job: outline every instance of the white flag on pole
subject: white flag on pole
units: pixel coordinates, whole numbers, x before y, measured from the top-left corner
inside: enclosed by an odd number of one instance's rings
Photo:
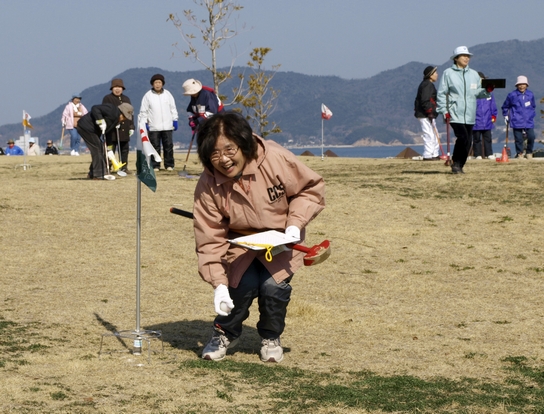
[[[321,107],[322,117],[323,119],[328,120],[332,117],[333,114],[331,110],[324,104],[323,103]]]

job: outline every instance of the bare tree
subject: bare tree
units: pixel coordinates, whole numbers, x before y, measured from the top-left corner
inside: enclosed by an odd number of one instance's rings
[[[236,28],[231,28],[230,22],[234,12],[240,11],[243,7],[231,0],[192,0],[196,5],[206,9],[207,17],[203,19],[198,18],[196,14],[191,10],[184,10],[183,13],[188,25],[200,33],[200,36],[204,44],[211,52],[211,62],[207,63],[195,45],[197,36],[189,32],[190,28],[186,28],[186,26],[176,14],[170,14],[168,20],[172,22],[179,32],[187,47],[183,51],[184,56],[191,58],[203,65],[206,69],[212,73],[215,91],[222,100],[226,100],[228,97],[220,95],[220,85],[232,76],[231,74],[236,56],[232,59],[230,67],[227,71],[217,71],[217,50],[228,40],[239,34]],[[173,45],[179,49],[178,44]]]
[[[263,66],[264,58],[271,50],[270,48],[254,48],[250,54],[251,60],[246,64],[252,69],[253,73],[249,75],[247,82],[247,88],[239,88],[234,90],[235,96],[235,101],[244,107],[245,117],[252,125],[255,130],[259,131],[259,135],[264,138],[272,133],[279,133],[283,131],[274,123],[268,128],[269,122],[268,117],[274,111],[279,91],[272,88],[270,83],[281,65],[276,65],[272,66],[272,71],[266,71]],[[240,73],[239,77],[243,82],[243,75]]]

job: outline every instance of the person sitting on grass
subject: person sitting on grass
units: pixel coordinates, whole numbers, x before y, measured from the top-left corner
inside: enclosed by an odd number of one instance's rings
[[[54,145],[53,147],[53,143],[50,139],[49,141],[48,139],[47,144],[45,151],[45,155],[59,155],[58,150]]]

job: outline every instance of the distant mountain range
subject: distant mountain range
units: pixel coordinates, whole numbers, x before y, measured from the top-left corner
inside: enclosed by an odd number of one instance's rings
[[[278,124],[283,132],[268,137],[284,144],[290,142],[305,145],[321,143],[321,103],[325,103],[333,113],[333,117],[324,123],[325,143],[329,145],[383,145],[420,143],[419,124],[413,115],[413,101],[425,67],[431,63],[410,62],[395,69],[385,71],[366,79],[344,79],[334,76],[313,76],[290,72],[277,72],[273,80],[273,87],[280,91],[276,109],[270,118]],[[544,54],[544,38],[532,41],[513,40],[482,44],[468,48],[474,54],[469,66],[491,78],[506,78],[506,89],[499,89],[494,92],[498,107],[503,104],[506,94],[513,90],[517,75],[526,75],[537,102],[536,135],[540,138],[543,125],[539,109],[544,107],[538,103],[544,95],[544,72],[541,67]],[[182,95],[181,83],[190,78],[200,79],[205,85],[213,86],[210,73],[204,70],[180,72],[173,72],[150,67],[130,69],[114,77],[123,79],[126,89],[125,94],[130,97],[137,113],[143,96],[150,88],[149,80],[154,73],[162,73],[166,79],[165,87],[174,95],[180,116],[180,129],[173,134],[175,142],[186,143],[190,141],[190,129],[186,122],[186,109],[189,99]],[[49,138],[58,142],[61,132],[61,116],[65,103],[44,116],[32,118],[33,130],[32,135],[39,137],[42,143]],[[110,93],[108,82],[82,90],[83,103],[88,108],[101,102],[104,95]],[[5,147],[8,139],[17,139],[22,133],[22,125],[18,123],[0,126],[0,146]],[[232,96],[232,89],[237,86],[237,73],[250,70],[244,67],[235,67],[233,78],[221,86],[221,93]],[[499,114],[494,138],[504,141],[504,122]],[[452,65],[450,60],[438,66],[439,74]],[[451,50],[444,50],[444,55],[449,56]],[[445,131],[444,126],[440,124],[440,130]]]

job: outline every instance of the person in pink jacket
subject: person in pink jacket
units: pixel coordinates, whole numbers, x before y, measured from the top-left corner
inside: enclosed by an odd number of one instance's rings
[[[70,140],[71,152],[71,156],[79,156],[81,137],[76,129],[79,119],[89,112],[81,102],[81,96],[73,96],[70,102],[68,102],[63,112],[61,119],[62,127],[66,129],[69,133],[71,138]]]
[[[272,141],[266,141],[253,133],[249,124],[240,114],[228,111],[217,114],[204,121],[197,136],[199,157],[205,168],[197,184],[194,195],[194,229],[199,275],[214,288],[215,321],[212,337],[202,352],[202,358],[209,360],[221,360],[241,337],[243,321],[248,318],[250,305],[257,297],[260,317],[256,327],[262,339],[260,357],[263,362],[280,362],[284,358],[280,338],[285,326],[285,318],[292,288],[290,282],[294,274],[303,264],[303,252],[287,249],[273,256],[272,261],[267,261],[262,250],[253,250],[227,242],[244,234],[273,230],[283,232],[293,240],[304,240],[305,228],[325,207],[323,178],[301,162],[294,154]]]

